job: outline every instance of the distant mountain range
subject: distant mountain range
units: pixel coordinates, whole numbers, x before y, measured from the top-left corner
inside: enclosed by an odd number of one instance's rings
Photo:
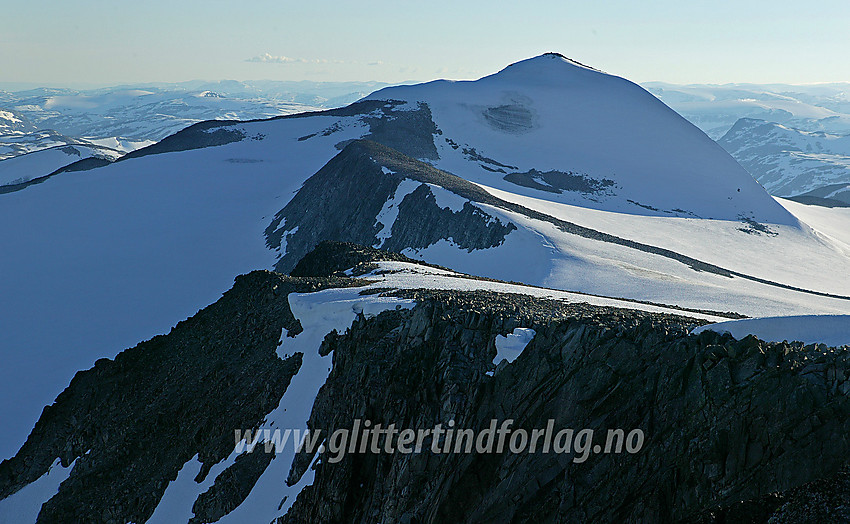
[[[41,88],[11,93],[0,91],[0,159],[59,145],[98,145],[127,152],[148,145],[198,121],[214,119],[256,119],[320,108],[336,107],[350,103],[387,84],[376,82],[351,82],[329,83],[305,82],[253,82],[221,81],[211,82],[160,83],[120,86],[84,91],[50,88]]]
[[[772,194],[778,196],[793,196],[813,191],[820,192],[825,186],[850,183],[850,84],[786,85],[777,84],[767,85],[738,84],[681,86],[659,83],[646,83],[645,87],[716,140]]]
[[[850,134],[850,83],[800,85],[768,84],[678,85],[657,82],[642,83],[645,88],[715,139],[719,139],[741,118],[764,120],[810,132],[821,131],[834,134]]]
[[[718,142],[772,194],[779,196],[795,196],[839,183],[850,184],[850,135],[839,135],[822,132],[804,131],[761,120],[740,119]]]

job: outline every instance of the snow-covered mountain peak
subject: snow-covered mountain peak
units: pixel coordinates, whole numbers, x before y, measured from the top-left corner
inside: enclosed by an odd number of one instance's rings
[[[515,63],[496,73],[475,81],[440,81],[417,85],[386,88],[370,95],[367,99],[405,102],[410,109],[426,107],[438,130],[433,140],[439,154],[436,167],[483,185],[536,198],[595,209],[641,215],[719,219],[737,221],[744,219],[796,226],[798,222],[783,208],[725,151],[702,132],[641,87],[625,79],[598,71],[556,54],[546,54]]]
[[[526,83],[543,84],[549,83],[556,85],[570,80],[575,81],[581,78],[587,78],[590,82],[596,75],[611,76],[599,70],[576,61],[558,53],[551,52],[534,57],[522,60],[509,65],[497,73],[489,77],[507,80],[519,80]]]

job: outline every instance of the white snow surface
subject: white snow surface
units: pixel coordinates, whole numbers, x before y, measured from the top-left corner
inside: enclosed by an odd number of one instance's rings
[[[378,269],[360,277],[375,281],[365,289],[441,289],[465,291],[489,291],[503,293],[520,294],[563,301],[571,303],[585,303],[598,306],[613,307],[651,312],[671,314],[716,322],[726,319],[715,315],[686,311],[671,307],[651,305],[625,299],[613,298],[503,282],[476,279],[460,273],[406,262],[387,261],[377,263]]]
[[[468,200],[455,194],[437,185],[431,184],[427,184],[432,194],[434,195],[437,205],[442,208],[447,208],[453,212],[459,212],[463,209],[464,205]]]
[[[168,485],[164,494],[151,517],[145,524],[170,524],[187,522],[193,517],[192,506],[199,496],[212,486],[216,477],[234,462],[236,455],[232,454],[227,459],[213,466],[203,482],[197,484],[194,480],[201,470],[202,464],[198,459],[197,455],[184,465],[179,472],[177,478]]]
[[[826,238],[842,248],[844,253],[850,254],[850,208],[830,208],[814,205],[808,205],[781,198],[776,198],[777,201],[815,230],[818,235]],[[835,272],[834,268],[831,273]]]
[[[422,183],[411,179],[403,179],[397,187],[394,195],[386,201],[376,218],[376,224],[380,224],[384,227],[378,232],[376,236],[379,242],[375,247],[381,247],[386,240],[391,237],[392,227],[398,215],[400,203],[403,201],[404,197],[416,190]]]
[[[266,247],[263,232],[274,216],[289,200],[302,183],[336,153],[335,141],[358,137],[364,130],[356,125],[325,140],[296,141],[315,127],[326,128],[334,118],[320,117],[262,126],[268,140],[249,140],[220,147],[149,156],[89,171],[66,173],[20,191],[0,195],[0,298],[3,333],[0,348],[5,363],[0,369],[0,419],[7,423],[0,437],[0,457],[11,457],[22,445],[45,405],[51,404],[77,371],[90,368],[98,358],[111,358],[124,349],[159,334],[213,302],[232,285],[235,276],[256,269],[270,269],[276,261],[275,253]],[[301,145],[298,156],[284,148],[270,147],[270,143],[291,142]],[[233,158],[263,160],[255,163],[231,162]]]
[[[850,280],[835,278],[836,271],[850,272],[850,259],[843,247],[818,234],[805,224],[798,227],[779,224],[765,224],[770,233],[753,232],[746,222],[739,221],[700,219],[696,218],[635,215],[590,209],[580,206],[558,203],[485,187],[488,192],[500,198],[569,222],[623,238],[663,248],[731,270],[810,290],[850,295]],[[567,289],[574,289],[550,280],[547,285]],[[566,234],[555,232],[558,236],[569,238]],[[798,206],[788,207],[797,210]]]
[[[87,141],[101,146],[124,152],[129,152],[157,143],[153,140],[136,140],[119,137],[109,137],[100,139],[92,137],[84,137]]]
[[[796,341],[807,343],[822,343],[833,347],[850,345],[850,315],[801,315],[757,318],[728,321],[702,326],[694,330],[694,335],[708,330],[720,333],[729,333],[734,337],[739,340],[751,334],[762,340],[771,342]]]

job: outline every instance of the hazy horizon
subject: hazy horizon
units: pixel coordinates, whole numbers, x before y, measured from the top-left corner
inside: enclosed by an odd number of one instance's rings
[[[167,87],[188,84],[210,84],[226,82],[239,82],[249,84],[255,83],[308,84],[330,85],[359,84],[379,84],[378,89],[386,86],[421,83],[437,80],[446,79],[437,77],[425,80],[407,80],[392,82],[377,80],[329,80],[325,81],[303,80],[274,80],[266,78],[248,79],[229,78],[207,79],[197,78],[170,82],[166,81],[150,81],[102,83],[68,82],[42,83],[20,82],[10,82],[0,81],[0,91],[13,92],[11,93],[43,88],[67,89],[81,91],[88,91],[117,88],[155,87],[160,86]],[[827,86],[850,86],[850,80],[839,82],[817,82],[803,83],[771,82],[759,83],[755,82],[697,83],[678,83],[661,80],[635,82],[642,86],[663,85],[682,87],[702,87],[707,86],[721,88],[725,87],[768,86],[810,87]],[[475,80],[478,78],[460,79],[463,80]]]

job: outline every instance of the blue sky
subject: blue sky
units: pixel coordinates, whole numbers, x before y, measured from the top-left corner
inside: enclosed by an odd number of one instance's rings
[[[441,78],[475,78],[497,71],[509,63],[548,51],[556,51],[587,64],[639,82],[657,80],[678,83],[776,82],[799,83],[850,81],[850,30],[850,3],[845,0],[791,1],[693,1],[568,2],[432,1],[296,2],[256,0],[148,0],[141,2],[78,0],[71,2],[32,0],[5,4],[2,9],[4,22],[0,38],[0,81],[42,84],[111,84],[127,82],[238,79],[345,81],[354,80],[402,81]]]

